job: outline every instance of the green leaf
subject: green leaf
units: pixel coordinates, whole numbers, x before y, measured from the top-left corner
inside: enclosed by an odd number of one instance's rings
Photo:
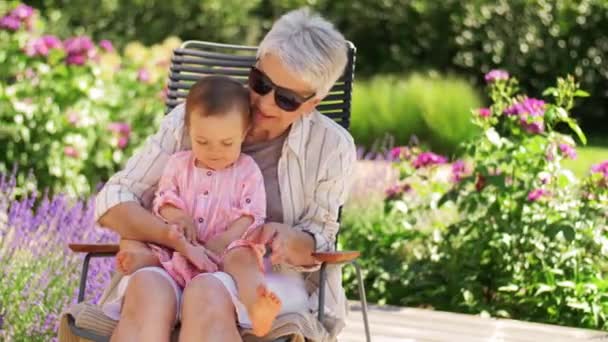
[[[554,291],[556,287],[545,284],[541,284],[535,294],[535,296],[537,296],[543,293],[550,292]]]
[[[554,87],[550,87],[543,91],[542,95],[544,96],[548,96],[550,95],[555,96],[559,93],[558,92],[557,88]]]
[[[572,130],[576,133],[578,137],[585,146],[587,144],[587,140],[585,135],[581,129],[578,125],[573,119],[569,118],[565,120],[564,120]]]
[[[498,287],[498,291],[507,292],[515,292],[519,290],[519,288],[518,286],[514,284],[510,284],[510,285]]]
[[[575,97],[589,97],[590,95],[589,93],[583,90],[579,90],[581,89],[577,90],[574,94]]]
[[[561,281],[556,283],[558,286],[566,288],[570,288],[574,289],[575,287],[575,283],[571,281]]]

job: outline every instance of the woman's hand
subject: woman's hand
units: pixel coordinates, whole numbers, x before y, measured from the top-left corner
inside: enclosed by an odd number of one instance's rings
[[[266,245],[270,245],[272,251],[271,260],[273,264],[279,264],[284,263],[299,266],[314,264],[311,254],[314,250],[314,239],[309,234],[299,231],[288,225],[274,222],[269,222],[245,237],[249,241]]]

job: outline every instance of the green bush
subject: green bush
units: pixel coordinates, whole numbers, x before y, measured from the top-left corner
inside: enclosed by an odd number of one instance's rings
[[[375,77],[368,81],[357,81],[354,87],[353,94],[351,132],[358,144],[371,148],[382,136],[392,137],[394,145],[404,145],[415,135],[436,150],[452,153],[458,144],[472,137],[476,131],[475,126],[470,122],[468,113],[481,105],[481,100],[472,87],[462,80],[454,78],[441,78],[437,76],[428,76],[414,75],[407,78],[384,76]]]
[[[40,189],[49,188],[53,190],[65,188],[68,192],[81,194],[91,191],[93,187],[113,174],[140,143],[153,133],[163,113],[162,89],[166,76],[166,62],[177,42],[170,40],[164,45],[150,48],[154,56],[142,45],[129,46],[124,57],[114,52],[107,42],[95,44],[86,36],[72,37],[62,40],[57,37],[43,34],[44,20],[37,18],[34,11],[17,29],[6,28],[0,29],[0,144],[0,172],[5,173],[14,167],[32,171]],[[31,23],[31,29],[26,29],[26,23]]]
[[[580,179],[562,165],[565,160],[576,157],[574,138],[554,130],[558,124],[566,124],[585,143],[585,136],[569,114],[576,96],[585,96],[571,77],[559,79],[556,87],[550,88],[543,94],[554,99],[549,102],[527,97],[518,91],[517,82],[502,71],[494,71],[486,76],[490,86],[491,107],[475,113],[472,121],[485,133],[462,145],[465,152],[463,160],[447,165],[447,158],[412,147],[398,148],[391,153],[400,156],[399,170],[402,180],[387,191],[386,216],[373,215],[362,219],[345,217],[343,242],[346,249],[356,248],[365,251],[366,283],[371,289],[371,298],[392,304],[431,307],[438,309],[590,328],[606,329],[608,325],[608,307],[606,274],[608,191],[608,161],[596,164],[584,178]]]

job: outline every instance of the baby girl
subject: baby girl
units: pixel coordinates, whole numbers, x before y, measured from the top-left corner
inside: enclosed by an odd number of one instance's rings
[[[267,288],[264,278],[263,254],[264,246],[252,244],[244,238],[264,223],[266,208],[265,190],[261,171],[251,157],[241,153],[241,146],[250,125],[249,95],[246,89],[236,81],[224,77],[210,76],[202,79],[193,85],[186,99],[185,125],[191,140],[192,150],[179,152],[171,156],[162,175],[153,205],[153,211],[171,225],[168,245],[180,247],[173,250],[161,246],[130,240],[122,240],[117,258],[117,269],[125,274],[130,274],[143,267],[161,265],[183,288],[198,274],[222,269],[233,277],[237,286],[239,296],[246,308],[252,323],[254,333],[259,336],[267,334],[282,304],[274,293]]]

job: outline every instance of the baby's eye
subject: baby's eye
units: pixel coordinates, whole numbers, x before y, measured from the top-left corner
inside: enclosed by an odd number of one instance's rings
[[[208,142],[204,142],[198,141],[196,142],[200,145],[208,145]]]
[[[224,141],[223,145],[227,147],[229,147],[233,145],[233,143],[232,142],[228,143],[225,143]]]

